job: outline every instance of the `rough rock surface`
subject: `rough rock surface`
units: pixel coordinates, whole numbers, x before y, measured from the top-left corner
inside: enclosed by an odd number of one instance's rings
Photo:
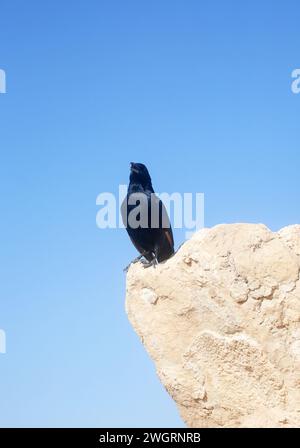
[[[300,427],[300,283],[299,279],[300,259],[300,225],[289,226],[274,234],[266,226],[253,224],[229,224],[199,231],[181,247],[174,257],[155,268],[144,269],[140,264],[132,265],[127,276],[127,288],[126,307],[129,319],[155,364],[159,378],[177,404],[182,418],[189,427]]]

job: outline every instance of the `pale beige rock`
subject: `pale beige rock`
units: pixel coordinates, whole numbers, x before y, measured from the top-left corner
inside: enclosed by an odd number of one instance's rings
[[[155,268],[144,269],[140,264],[132,265],[127,276],[127,288],[126,307],[129,319],[154,362],[160,379],[177,404],[182,418],[189,427],[300,427],[300,226],[289,226],[274,234],[264,225],[246,224],[230,224],[201,230],[185,243],[171,259]]]

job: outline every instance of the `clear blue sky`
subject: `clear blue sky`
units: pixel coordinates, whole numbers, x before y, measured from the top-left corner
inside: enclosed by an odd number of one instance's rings
[[[7,335],[7,354],[0,356],[0,426],[182,426],[176,407],[156,378],[155,369],[129,324],[124,310],[125,278],[122,269],[136,254],[124,230],[99,230],[95,225],[97,195],[104,191],[117,192],[119,184],[127,183],[129,161],[146,162],[152,175],[154,187],[159,191],[205,192],[206,227],[225,222],[262,222],[275,230],[286,225],[300,222],[299,199],[299,135],[300,95],[291,94],[291,71],[300,67],[299,39],[300,1],[164,1],[20,1],[11,0],[0,4],[0,67],[7,73],[7,94],[0,96],[0,176],[1,198],[0,244],[1,250],[0,289],[0,326]],[[182,242],[183,232],[176,231],[176,246]]]

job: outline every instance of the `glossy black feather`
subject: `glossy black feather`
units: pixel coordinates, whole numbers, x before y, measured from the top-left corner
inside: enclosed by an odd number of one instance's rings
[[[174,254],[174,243],[172,230],[168,216],[164,205],[160,199],[155,195],[152,185],[151,179],[147,169],[143,164],[132,163],[131,168],[130,181],[127,195],[122,205],[121,210],[122,219],[131,240],[138,252],[146,258],[150,263],[155,257],[158,262],[165,261]],[[128,219],[131,213],[139,205],[141,212],[148,218],[143,222],[144,228],[141,224],[137,228],[133,228]],[[135,194],[142,194],[142,200],[136,204],[130,204],[130,197],[135,198]]]

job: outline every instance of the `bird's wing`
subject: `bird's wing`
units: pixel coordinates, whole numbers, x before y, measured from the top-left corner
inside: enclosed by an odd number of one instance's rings
[[[169,228],[163,229],[165,236],[169,243],[171,248],[174,249],[174,243],[173,234],[171,226]]]
[[[158,207],[157,208],[159,211],[159,223],[167,240],[169,244],[172,249],[174,248],[174,242],[172,229],[167,211],[165,206],[161,199],[156,196],[157,195],[152,195],[154,200]]]

